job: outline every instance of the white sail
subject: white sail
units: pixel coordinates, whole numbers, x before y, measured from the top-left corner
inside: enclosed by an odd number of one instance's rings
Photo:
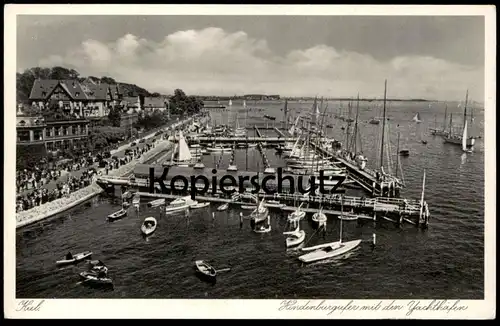
[[[189,149],[188,145],[183,135],[182,131],[180,131],[179,134],[179,144],[178,149],[179,147],[178,156],[178,161],[190,161],[192,158],[191,153]]]
[[[294,124],[291,127],[288,132],[289,132],[289,134],[293,136],[294,135],[296,126],[300,118],[300,116],[297,116],[297,117]]]
[[[414,117],[413,120],[414,121],[418,123],[419,122],[421,122],[420,116],[418,112]]]
[[[462,150],[465,151],[467,150],[467,137],[468,139],[467,132],[467,121],[465,121],[465,123],[462,138]]]
[[[246,102],[244,99],[243,103],[243,107],[246,108]]]
[[[232,106],[232,100],[229,100],[229,106]]]
[[[316,109],[315,113],[316,123],[319,121],[320,113],[319,107],[317,103],[316,104]]]

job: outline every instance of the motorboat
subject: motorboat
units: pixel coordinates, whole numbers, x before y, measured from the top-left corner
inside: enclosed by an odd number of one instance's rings
[[[203,203],[198,203],[194,205],[191,206],[191,208],[195,209],[202,208],[210,206],[210,203],[208,202],[201,202]]]
[[[66,265],[75,264],[91,257],[93,253],[90,251],[83,251],[85,252],[78,253],[74,255],[71,255],[71,253],[68,253],[64,259],[57,261],[56,260],[56,265],[61,266]]]
[[[157,222],[155,218],[153,217],[146,217],[141,227],[141,229],[142,233],[146,236],[150,235],[156,230],[157,226]]]
[[[148,202],[147,206],[150,207],[156,207],[160,206],[165,205],[166,201],[164,198],[162,198],[160,199],[154,200],[150,202]]]
[[[127,216],[127,210],[123,209],[120,209],[120,210],[111,214],[107,216],[108,220],[112,221],[120,219],[126,216]]]
[[[165,207],[165,211],[168,213],[173,212],[186,210],[192,206],[197,204],[198,202],[194,200],[191,199],[191,196],[187,196],[179,198],[178,198],[171,202],[170,203],[169,205]]]

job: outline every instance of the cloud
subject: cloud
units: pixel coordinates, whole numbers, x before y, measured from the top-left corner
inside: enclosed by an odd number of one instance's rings
[[[85,40],[78,48],[69,50],[64,54],[56,54],[40,60],[40,65],[69,65],[85,75],[112,76],[118,80],[137,84],[150,90],[170,93],[176,88],[181,88],[190,94],[223,94],[228,95],[250,93],[280,94],[286,96],[316,95],[333,96],[355,96],[358,92],[363,96],[383,97],[383,80],[388,79],[388,97],[406,98],[462,99],[467,88],[478,100],[483,97],[483,68],[465,66],[437,58],[420,56],[402,56],[383,62],[367,54],[346,51],[322,44],[306,49],[297,49],[281,56],[275,54],[265,40],[252,38],[244,32],[229,33],[219,28],[212,27],[201,30],[188,30],[175,32],[156,42],[128,34],[111,43],[107,44],[94,40]]]

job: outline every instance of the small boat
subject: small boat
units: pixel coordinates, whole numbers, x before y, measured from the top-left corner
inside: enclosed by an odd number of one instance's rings
[[[186,196],[184,197],[178,198],[173,201],[167,206],[165,208],[166,213],[168,213],[185,210],[198,203],[197,201],[191,199],[191,196]]]
[[[136,196],[135,198],[134,196],[132,203],[135,207],[139,207],[140,203],[140,197]]]
[[[305,263],[309,263],[317,261],[335,257],[343,254],[356,248],[360,244],[362,240],[352,240],[354,241],[342,242],[340,241],[332,243],[319,249],[314,251],[298,257],[299,260]],[[304,250],[304,248],[301,249]]]
[[[110,220],[112,221],[120,219],[126,216],[127,215],[127,211],[124,209],[122,209],[118,211],[111,214],[107,216],[108,220]]]
[[[227,168],[227,171],[236,171],[238,170],[236,165],[232,164]]]
[[[126,192],[122,194],[122,199],[128,200],[129,199],[133,197],[133,195],[130,191],[126,191]]]
[[[60,266],[65,265],[74,264],[82,261],[87,258],[91,258],[91,257],[93,253],[90,251],[85,251],[74,255],[71,255],[69,252],[68,255],[62,260],[56,261],[56,264]]]
[[[347,213],[343,213],[343,214],[338,216],[339,219],[351,221],[358,220],[359,216],[359,215]]]
[[[420,123],[422,121],[420,117],[420,115],[421,114],[417,113],[412,120],[417,123]]]
[[[271,231],[271,225],[269,224],[267,228],[265,226],[261,225],[255,228],[253,231],[257,233],[267,233]]]
[[[316,213],[313,214],[312,219],[312,220],[320,225],[326,224],[327,220],[327,218],[325,214],[323,213],[321,209],[320,210],[320,211]]]
[[[257,147],[257,143],[249,143],[248,146],[248,148],[253,148]]]
[[[85,283],[89,283],[97,285],[112,285],[113,283],[111,278],[107,277],[107,273],[105,272],[85,271],[79,274],[82,279],[83,277]]]
[[[370,119],[372,120],[369,120],[370,125],[371,124],[377,125],[381,122],[380,121],[374,118]]]
[[[196,273],[203,278],[209,281],[215,281],[217,274],[217,270],[213,267],[204,261],[202,260],[197,260],[196,262],[195,260],[195,265]]]
[[[204,163],[200,162],[198,162],[192,167],[195,169],[204,169],[205,167]]]
[[[243,205],[242,204],[241,209],[248,210],[252,210],[256,208],[258,206],[254,205]]]
[[[425,140],[421,140],[422,144],[426,144],[429,143]]]
[[[166,202],[165,199],[156,199],[158,200],[154,200],[150,202],[148,202],[147,206],[150,207],[156,207],[160,206],[165,205]]]
[[[276,117],[271,116],[266,114],[265,116],[264,114],[264,117],[270,120],[276,120]]]
[[[146,217],[141,227],[141,230],[144,235],[147,236],[151,234],[155,231],[157,226],[157,222],[155,218],[153,217]]]
[[[265,208],[264,201],[265,200],[262,200],[255,210],[251,213],[251,218],[255,221],[253,222],[257,223],[261,222],[268,218],[269,214],[269,211],[266,206]]]
[[[399,152],[400,156],[409,156],[410,152],[409,154],[409,150],[400,150]]]
[[[224,211],[228,209],[229,207],[229,203],[225,203],[223,204],[218,207],[217,208],[218,211]]]
[[[288,248],[296,246],[302,243],[305,239],[305,231],[298,229],[301,227],[298,225],[295,231],[291,232],[285,232],[283,233],[288,235],[290,236],[286,238],[286,247]]]
[[[191,206],[191,208],[195,209],[202,208],[210,206],[210,203],[208,202],[201,202],[203,203],[198,203],[194,205]]]

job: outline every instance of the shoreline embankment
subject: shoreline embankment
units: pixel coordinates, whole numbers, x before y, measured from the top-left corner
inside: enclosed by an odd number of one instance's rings
[[[22,212],[16,213],[16,229],[38,222],[63,212],[83,203],[104,192],[102,188],[93,181],[90,185],[66,196]],[[136,164],[145,162],[154,158],[164,152],[170,151],[172,147],[172,143],[167,140],[159,140],[156,146],[146,153],[139,159],[134,159],[130,162],[114,170],[108,172],[108,176],[124,176],[132,172]],[[193,116],[183,121],[170,126],[170,129],[174,129],[193,121]],[[99,170],[104,171],[101,167]],[[147,135],[145,138],[149,138]]]

